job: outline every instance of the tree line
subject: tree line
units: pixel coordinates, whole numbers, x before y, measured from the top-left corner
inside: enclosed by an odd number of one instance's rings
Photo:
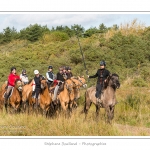
[[[50,29],[46,26],[48,25],[42,26],[38,24],[30,25],[28,27],[21,29],[18,33],[17,30],[16,31],[15,27],[9,28],[11,27],[6,27],[6,28],[2,30],[4,31],[0,33],[0,44],[3,44],[11,42],[12,40],[16,40],[18,39],[23,40],[27,40],[31,42],[35,42],[42,38],[43,36],[43,35],[55,32],[61,32],[66,34],[69,38],[77,34],[78,31],[78,37],[89,37],[96,33],[105,33],[109,30],[111,29],[109,26],[109,28],[107,27],[102,23],[103,24],[100,24],[98,28],[94,27],[88,28],[90,29],[85,30],[85,28],[80,25],[76,24],[72,25],[71,27],[65,26],[59,25],[61,26],[52,27],[52,29]],[[112,28],[113,28],[118,29],[118,26],[114,24]]]

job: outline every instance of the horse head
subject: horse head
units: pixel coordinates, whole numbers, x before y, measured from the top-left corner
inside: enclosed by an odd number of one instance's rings
[[[73,76],[73,77],[70,78],[70,79],[73,83],[74,86],[72,87],[75,89],[78,91],[79,91],[81,86],[77,78]]]
[[[66,81],[65,79],[65,86],[66,88],[69,92],[70,94],[73,90],[74,85],[71,79],[67,79]]]
[[[18,90],[19,91],[21,92],[23,88],[23,84],[21,80],[17,79],[15,82],[15,86]]]
[[[107,80],[108,85],[114,88],[115,89],[120,87],[119,76],[118,75],[114,73],[115,74],[110,74]]]
[[[81,87],[86,88],[87,86],[86,81],[84,77],[84,76],[79,77],[79,75],[77,78],[79,82],[80,86]]]
[[[41,88],[42,90],[46,89],[47,86],[48,88],[47,82],[48,81],[44,79],[42,80],[41,81]]]

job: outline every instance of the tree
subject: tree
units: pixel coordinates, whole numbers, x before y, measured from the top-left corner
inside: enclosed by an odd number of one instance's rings
[[[107,32],[107,28],[103,23],[99,25],[99,31],[100,33],[104,33]]]
[[[44,26],[42,27],[41,25],[35,24],[33,25],[28,25],[30,26],[24,29],[20,30],[20,38],[22,39],[26,39],[32,42],[34,42],[40,39],[43,35],[45,33],[51,31],[46,27],[48,26]]]
[[[89,28],[89,29],[85,31],[84,36],[85,37],[89,37],[96,33],[98,33],[98,29],[96,27],[92,28],[93,27]]]
[[[74,33],[75,35],[77,31],[79,37],[83,37],[82,36],[85,31],[84,27],[80,26],[82,25],[74,24],[75,25],[71,26],[71,29]]]

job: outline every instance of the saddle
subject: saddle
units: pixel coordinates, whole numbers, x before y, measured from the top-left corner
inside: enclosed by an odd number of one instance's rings
[[[64,83],[62,83],[59,87],[57,94],[58,96],[64,89]],[[56,85],[50,90],[50,93],[54,94],[54,92]]]

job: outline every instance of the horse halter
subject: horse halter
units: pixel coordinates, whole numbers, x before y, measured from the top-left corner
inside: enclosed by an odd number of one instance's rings
[[[69,84],[66,79],[65,84],[66,88],[70,94],[73,90],[73,84],[71,84],[73,83]]]
[[[18,85],[17,86],[18,91],[20,91],[21,92],[23,88],[21,87],[23,87],[22,82],[23,81],[18,80],[17,83],[17,85],[19,81],[20,84]]]
[[[71,79],[69,79],[73,82],[74,86],[73,88],[77,91],[81,90],[80,89],[80,85],[79,84],[75,84],[77,83]],[[75,78],[75,80],[76,80],[76,79]]]
[[[120,86],[119,80],[119,76],[117,75],[111,75],[109,79],[110,80],[112,81],[111,87],[112,86],[116,87],[114,88],[116,89],[117,87],[117,90]],[[118,77],[117,81],[115,78],[113,81],[112,76]]]
[[[79,82],[80,80],[80,84],[81,83],[83,88],[86,88],[87,86],[87,84],[83,83],[82,80],[78,79]]]
[[[41,88],[43,90],[46,89],[46,86],[47,86],[47,81],[46,80],[43,80],[41,81]],[[42,82],[42,81],[44,81]],[[43,82],[44,82],[44,83]]]

